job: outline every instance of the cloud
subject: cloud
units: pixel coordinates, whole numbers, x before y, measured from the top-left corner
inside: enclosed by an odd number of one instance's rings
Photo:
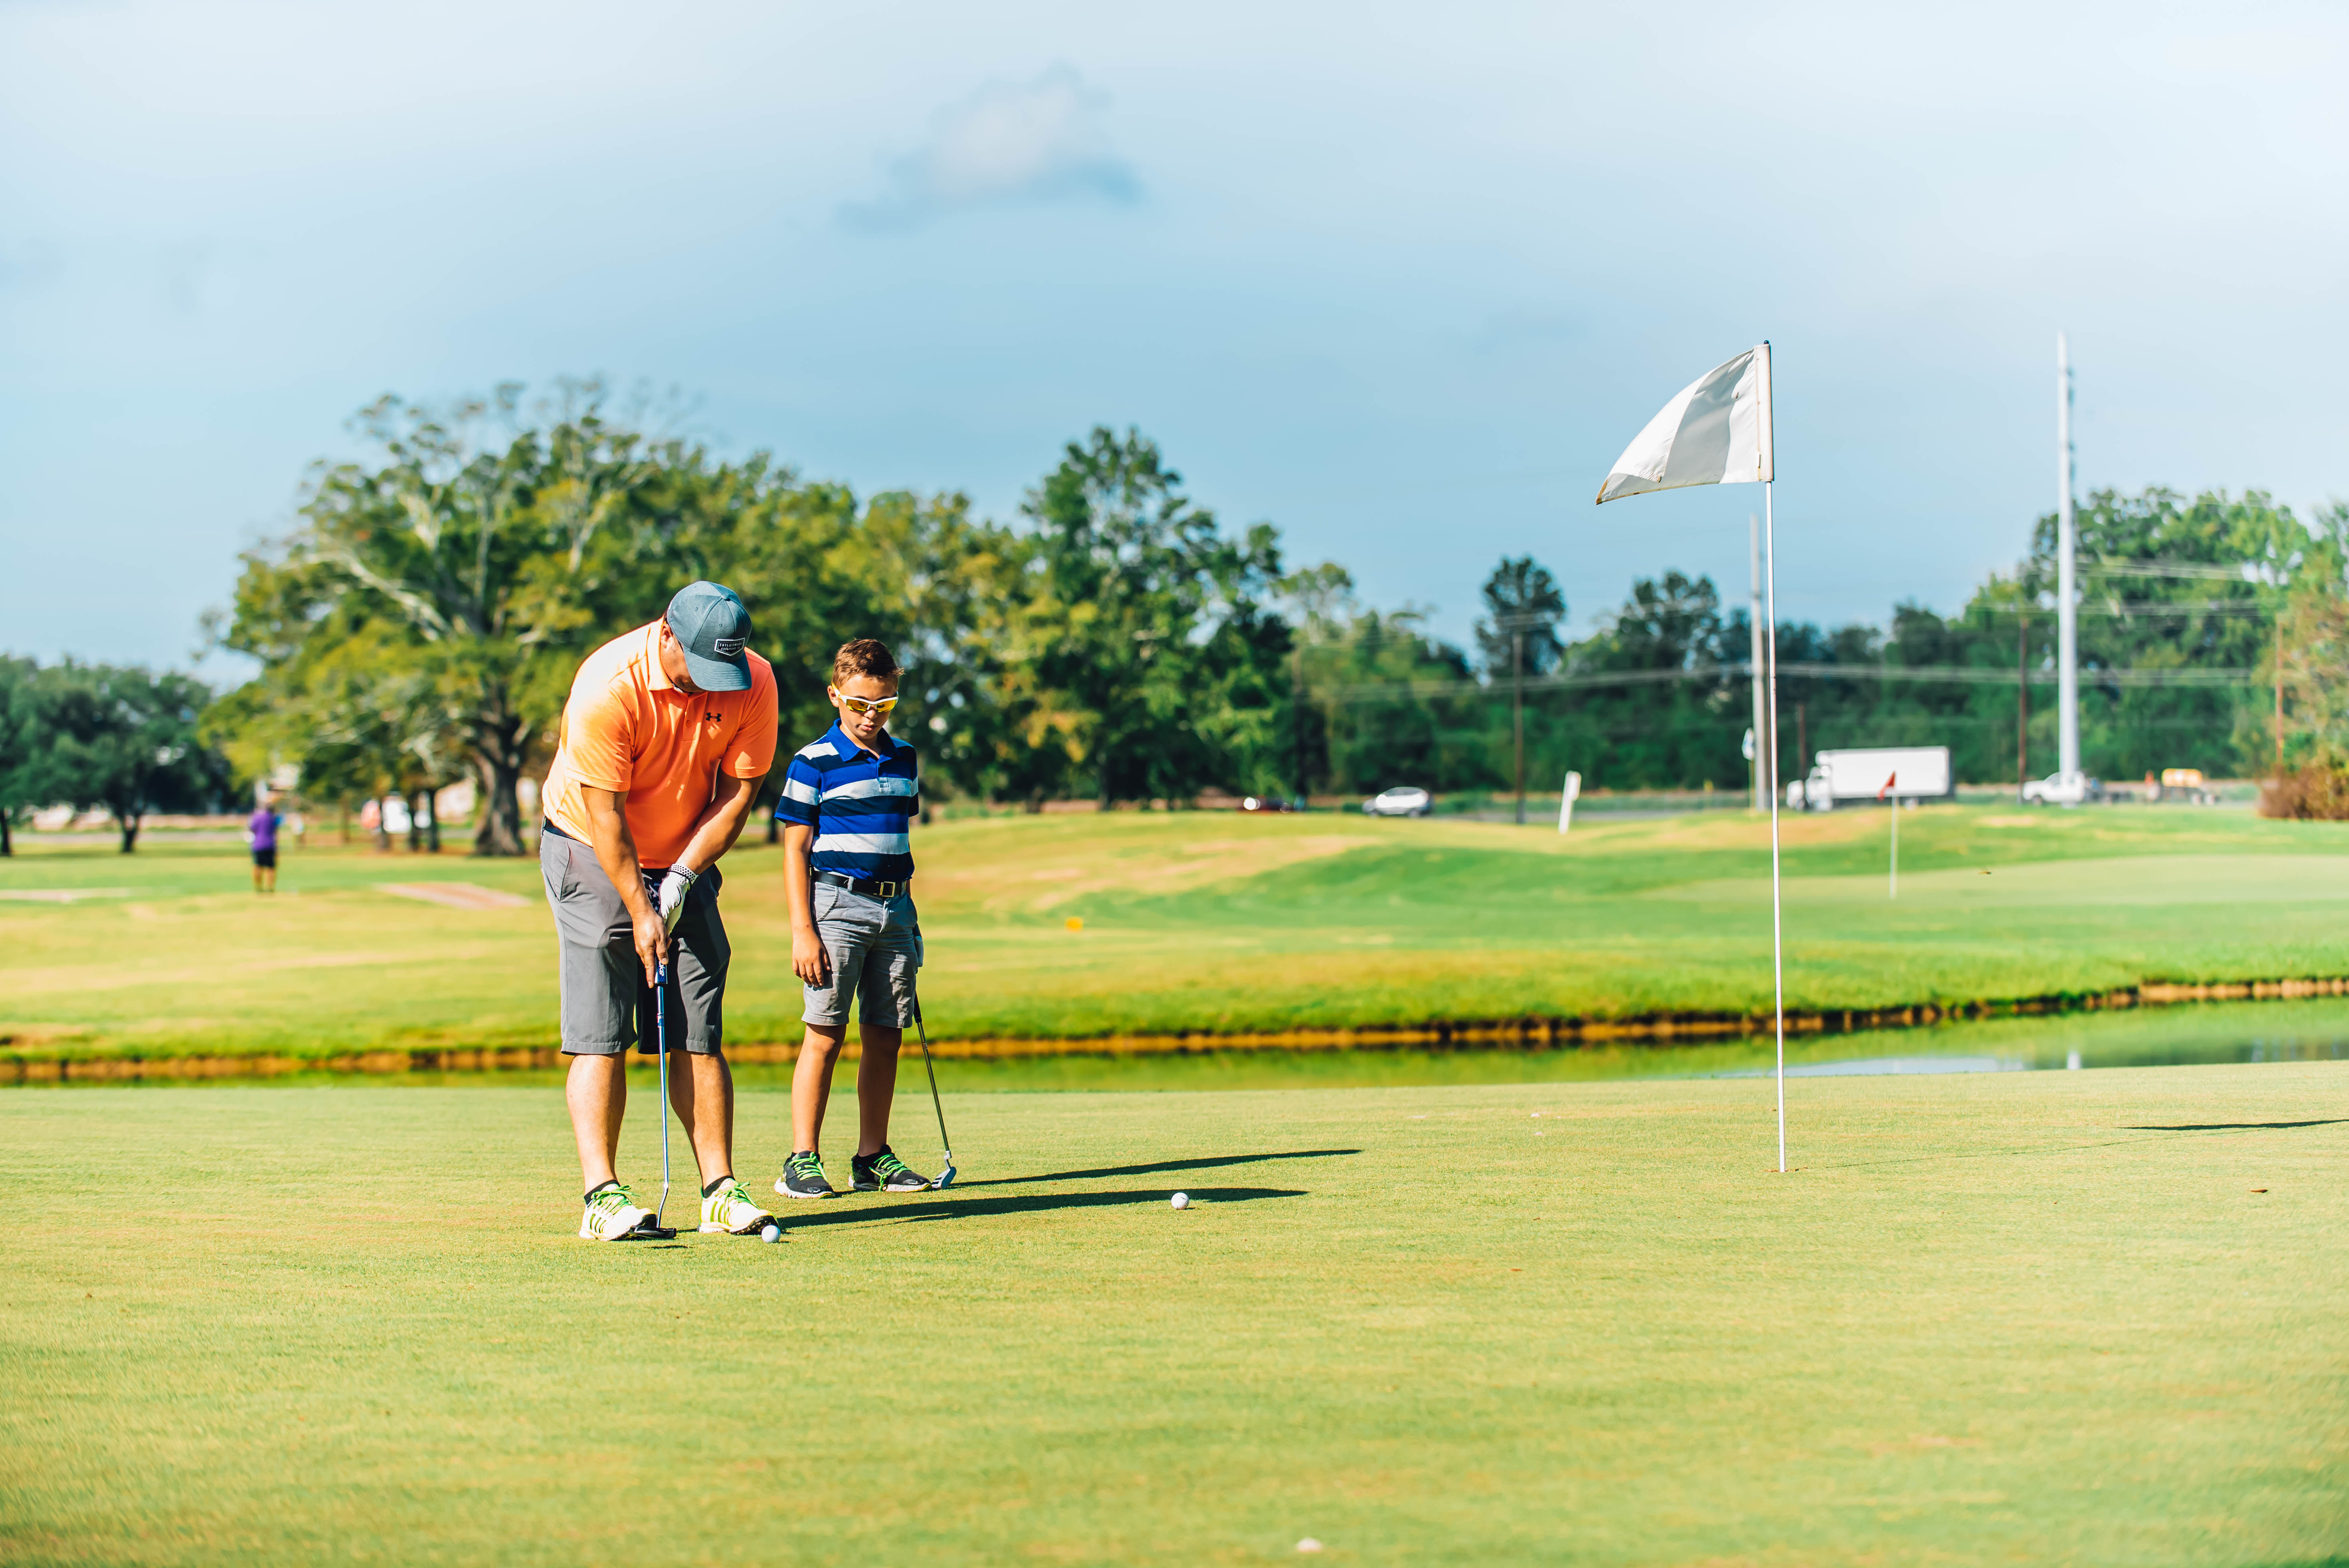
[[[878,228],[907,226],[955,210],[1030,201],[1099,200],[1121,204],[1138,201],[1142,188],[1131,166],[1112,150],[1102,119],[1107,97],[1088,88],[1071,67],[1058,65],[1027,84],[991,83],[936,116],[925,145],[888,167],[888,191],[874,202],[847,205],[842,216],[855,226]]]

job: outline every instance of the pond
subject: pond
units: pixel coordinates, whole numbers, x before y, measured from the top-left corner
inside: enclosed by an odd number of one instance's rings
[[[1489,1047],[1319,1049],[1195,1049],[1176,1053],[1086,1053],[1001,1058],[940,1057],[939,1086],[948,1093],[998,1092],[1261,1090],[1766,1076],[1773,1068],[1773,1044],[1767,1036],[1723,1041],[1596,1045],[1551,1050]],[[1950,1023],[1921,1027],[1792,1037],[1786,1048],[1789,1077],[1964,1073],[2344,1059],[2349,1057],[2349,997],[2291,1001],[2220,1002]],[[270,1078],[153,1079],[150,1082],[408,1087],[425,1085],[552,1086],[563,1080],[559,1068],[496,1072],[301,1073]],[[735,1079],[745,1092],[780,1090],[790,1084],[791,1064],[737,1064]],[[924,1095],[919,1052],[910,1042],[901,1061],[900,1097]],[[854,1067],[843,1067],[836,1091],[853,1093]],[[633,1070],[649,1085],[653,1064],[639,1057]]]
[[[1949,1023],[1924,1027],[1789,1037],[1788,1076],[2054,1070],[2349,1058],[2349,997],[2297,1001],[2213,1003]],[[1570,1081],[1655,1078],[1761,1076],[1773,1070],[1774,1043],[1764,1037],[1700,1044],[1627,1044],[1536,1051],[1490,1048],[1200,1051],[1176,1056],[1074,1056],[997,1061],[950,1060],[940,1063],[941,1086],[964,1092],[1071,1089],[1198,1090]]]

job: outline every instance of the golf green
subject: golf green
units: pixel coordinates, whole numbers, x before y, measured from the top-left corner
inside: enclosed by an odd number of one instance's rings
[[[563,1104],[552,1088],[26,1088],[0,1094],[0,1171],[20,1209],[0,1248],[0,1561],[60,1563],[1189,1563],[1289,1561],[1310,1537],[1332,1562],[2317,1563],[2349,1542],[2348,1064],[2273,1065],[1800,1080],[1792,1088],[1792,1172],[1775,1174],[1771,1085],[1738,1079],[1189,1093],[968,1094],[947,1102],[965,1181],[948,1191],[792,1206],[783,1243],[684,1234],[674,1243],[581,1243]],[[741,1170],[763,1189],[785,1150],[782,1099],[762,1089],[741,1099]],[[641,1079],[623,1166],[641,1195],[657,1174],[654,1125]],[[927,1104],[905,1099],[897,1145],[926,1163]]]

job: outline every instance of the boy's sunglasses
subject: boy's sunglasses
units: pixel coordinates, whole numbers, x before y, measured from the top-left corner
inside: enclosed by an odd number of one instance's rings
[[[867,699],[843,695],[840,699],[844,710],[856,715],[888,714],[901,700],[895,696],[880,699]]]

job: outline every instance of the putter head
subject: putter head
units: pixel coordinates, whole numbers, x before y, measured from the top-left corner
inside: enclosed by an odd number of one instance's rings
[[[953,1165],[949,1161],[942,1169],[939,1174],[932,1183],[934,1190],[943,1190],[950,1186],[956,1178],[957,1172]]]

